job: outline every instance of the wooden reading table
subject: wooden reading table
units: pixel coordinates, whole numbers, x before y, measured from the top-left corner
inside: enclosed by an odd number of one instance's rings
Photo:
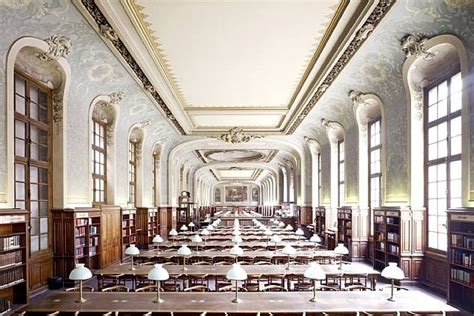
[[[110,311],[129,314],[134,312],[138,315],[149,312],[159,313],[168,313],[172,312],[176,314],[199,315],[204,312],[224,314],[224,312],[239,314],[256,314],[260,312],[283,313],[291,313],[316,312],[321,313],[362,312],[373,313],[404,312],[423,313],[457,312],[458,310],[419,291],[401,291],[395,293],[395,302],[386,301],[390,294],[386,291],[352,292],[348,291],[330,292],[321,291],[316,294],[317,303],[308,301],[312,296],[312,292],[277,292],[239,293],[239,297],[243,302],[239,304],[232,303],[235,294],[230,292],[221,293],[215,292],[199,293],[167,292],[161,293],[162,303],[154,303],[155,293],[110,293],[90,292],[84,293],[84,297],[87,301],[83,303],[77,303],[78,293],[53,291],[39,301],[32,303],[21,310],[24,314],[37,313],[74,312],[93,312],[98,314]]]

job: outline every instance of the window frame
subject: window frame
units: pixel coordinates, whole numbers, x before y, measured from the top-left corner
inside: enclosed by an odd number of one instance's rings
[[[29,244],[32,245],[32,236],[38,236],[38,251],[32,251],[32,247],[29,247],[29,257],[51,251],[51,221],[50,210],[52,206],[52,189],[53,185],[52,172],[52,154],[53,150],[52,133],[53,128],[52,123],[52,89],[20,70],[15,68],[13,89],[14,99],[13,109],[14,117],[13,116],[14,131],[13,135],[15,144],[17,139],[16,122],[21,122],[25,124],[24,147],[24,156],[17,156],[16,151],[16,143],[14,146],[14,179],[15,183],[14,194],[14,199],[15,207],[17,207],[17,201],[23,201],[25,210],[29,211]],[[46,161],[38,159],[31,158],[31,134],[32,126],[47,133],[47,156]],[[30,86],[34,86],[46,94],[47,123],[40,121],[40,101],[38,96],[38,119],[34,119],[30,114],[31,109]],[[38,168],[38,187],[38,216],[34,217],[32,215],[31,201],[33,200],[31,196],[31,168]],[[25,84],[24,99],[24,114],[17,111],[17,96],[16,77],[23,79]],[[25,193],[24,200],[19,200],[17,194],[16,186],[17,180],[17,170],[16,165],[24,165],[24,185]],[[41,199],[40,185],[47,184],[47,200]],[[47,170],[47,183],[40,182],[40,168]],[[32,234],[32,219],[38,219],[38,234]],[[41,233],[41,219],[47,218],[47,233]],[[41,216],[40,202],[47,202],[46,212],[46,216]],[[41,248],[41,235],[47,235],[47,248]],[[40,141],[38,135],[38,147]]]
[[[337,145],[338,171],[338,179],[337,177],[338,185],[338,205],[339,207],[344,205],[345,201],[345,141],[345,139],[338,140]],[[344,172],[343,177],[341,177],[341,164],[343,164],[343,174]],[[343,150],[342,155],[342,160],[341,157],[341,146]],[[342,194],[341,193],[341,186],[343,187]]]
[[[317,157],[317,161],[318,165],[317,169],[318,183],[318,197],[319,207],[321,204],[322,182],[322,178],[321,159],[321,154],[322,153],[318,152]]]
[[[137,197],[137,152],[138,142],[130,139],[129,141],[128,154],[128,172],[129,196],[128,198],[129,202],[133,203],[133,206],[136,207]],[[129,189],[133,186],[133,201],[131,198],[132,190]],[[133,165],[133,173],[131,168]],[[132,181],[132,173],[134,181]],[[131,149],[133,149],[133,153],[132,151]],[[133,161],[132,159],[133,156]]]
[[[374,225],[372,216],[374,207],[380,207],[382,204],[382,179],[383,175],[382,168],[382,152],[383,148],[382,139],[382,121],[381,116],[377,118],[372,120],[368,124],[368,160],[368,190],[369,222],[370,225],[369,230],[369,234],[373,236],[373,231]],[[379,202],[379,205],[375,206],[372,205],[372,179],[378,178],[379,194],[378,198]],[[379,155],[378,157],[380,166],[379,167],[380,169],[378,173],[372,173],[372,152],[377,151],[375,150],[379,150]],[[378,132],[379,144],[372,147],[372,130],[375,123],[379,123],[379,134]]]
[[[428,172],[430,166],[438,165],[446,163],[446,211],[450,209],[451,198],[450,179],[450,163],[454,161],[460,161],[462,166],[462,140],[461,143],[461,153],[451,156],[451,126],[450,124],[452,120],[458,117],[462,118],[462,114],[463,104],[461,104],[461,108],[454,113],[450,113],[451,101],[451,79],[459,73],[463,82],[464,79],[458,66],[456,69],[444,75],[423,88],[423,129],[424,151],[424,198],[426,210],[426,220],[425,224],[426,236],[426,248],[429,252],[436,253],[443,255],[447,255],[447,250],[443,250],[439,248],[430,247],[429,237],[430,233],[429,225],[430,227],[429,194],[429,176]],[[429,123],[429,91],[445,81],[447,82],[446,111],[446,115]],[[447,137],[446,150],[446,157],[429,160],[429,129],[438,125],[446,123]],[[449,243],[448,232],[446,232],[447,239],[446,244],[448,249]],[[439,218],[440,216],[437,210],[436,218]],[[459,93],[463,94],[464,86]],[[465,137],[461,132],[461,140]],[[435,233],[439,236],[439,228]],[[445,226],[447,229],[447,221]],[[436,102],[439,102],[438,97]],[[440,199],[438,194],[437,199]]]
[[[92,118],[92,139],[91,143],[92,157],[92,192],[93,196],[92,200],[94,205],[107,205],[107,124],[95,118]],[[103,165],[104,170],[104,174],[95,173],[95,167],[96,163],[100,164],[100,161],[95,161],[95,153],[96,151],[104,155],[104,161]],[[104,187],[103,191],[104,197],[103,201],[97,201],[95,193],[96,193],[96,188],[95,181],[96,179],[104,181]],[[102,148],[95,143],[96,130],[95,127],[97,123],[103,131],[103,141],[104,147]]]

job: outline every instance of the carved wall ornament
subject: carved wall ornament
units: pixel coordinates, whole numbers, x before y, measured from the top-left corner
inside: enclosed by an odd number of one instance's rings
[[[363,100],[363,96],[366,95],[362,93],[362,92],[354,90],[350,90],[348,93],[348,95],[354,105],[358,106],[361,105],[367,105],[367,102]]]
[[[62,95],[55,93],[54,92],[52,99],[53,117],[53,121],[56,123],[58,123],[62,121],[63,115],[63,99]]]
[[[125,93],[123,92],[112,92],[114,93],[109,94],[110,101],[108,102],[112,105],[118,105],[123,99],[125,95]]]
[[[401,43],[402,49],[405,53],[407,57],[413,56],[422,58],[426,60],[433,58],[435,54],[426,50],[424,46],[428,38],[427,38],[420,34],[408,34],[402,39]]]
[[[147,127],[151,125],[151,121],[150,119],[146,119],[146,120],[141,121],[136,124],[138,127],[142,128],[142,129]]]
[[[36,55],[40,60],[50,62],[48,61],[56,60],[61,57],[66,58],[70,54],[72,45],[70,39],[66,37],[62,36],[52,35],[52,36],[44,40],[48,45],[49,47],[47,52],[37,53]]]
[[[418,88],[418,89],[413,90],[413,96],[414,102],[413,107],[416,113],[415,112],[415,116],[417,120],[421,120],[423,117],[423,92],[422,88]]]
[[[110,25],[107,25],[103,24],[99,26],[100,34],[109,40],[113,42],[114,41],[116,41],[120,38]]]
[[[262,137],[261,135],[253,135],[245,134],[242,129],[238,128],[239,127],[235,127],[231,129],[230,128],[229,132],[216,137],[215,138],[219,139],[225,142],[233,144],[246,143],[253,139],[263,138]]]
[[[375,28],[375,27],[373,24],[367,23],[359,29],[357,33],[355,38],[358,40],[365,40],[372,32]]]

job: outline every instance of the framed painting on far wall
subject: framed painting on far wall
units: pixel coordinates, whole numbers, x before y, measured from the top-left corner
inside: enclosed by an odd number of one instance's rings
[[[246,202],[248,201],[248,197],[247,186],[226,186],[225,189],[225,201],[228,202]]]
[[[251,198],[252,196],[251,202],[257,202],[258,204],[259,200],[259,193],[258,188],[255,187],[254,189],[253,187],[251,193],[252,191]]]
[[[219,188],[215,188],[214,195],[214,202],[217,203],[221,203],[221,189]]]

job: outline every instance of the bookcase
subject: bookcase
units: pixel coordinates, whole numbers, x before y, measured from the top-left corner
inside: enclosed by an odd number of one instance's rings
[[[325,207],[321,206],[315,208],[315,233],[319,235],[321,237],[323,237],[326,230],[326,212]]]
[[[154,236],[160,233],[159,229],[160,229],[158,213],[158,210],[155,208],[139,207],[136,211],[137,239],[137,246],[144,249],[148,249],[149,245],[153,244],[152,239],[153,241]]]
[[[122,257],[124,256],[124,252],[127,247],[131,244],[136,244],[137,240],[136,214],[136,208],[126,209],[121,208],[121,228],[122,234],[121,232],[122,243],[121,241],[122,247]]]
[[[28,212],[17,209],[3,210],[0,214],[0,299],[2,302],[2,309],[0,312],[4,312],[10,308],[14,308],[21,304],[28,304],[28,292],[27,271],[29,244],[27,225],[28,221]]]
[[[101,224],[101,210],[96,208],[78,208],[74,209],[51,209],[53,226],[52,232],[53,254],[53,269],[54,275],[63,277],[66,281],[70,271],[74,268],[76,263],[84,263],[89,269],[97,269],[101,268],[101,249],[102,244],[101,233],[102,229]]]
[[[400,267],[400,211],[395,209],[391,210],[385,210],[379,209],[374,211],[374,244],[373,265],[376,270],[382,270],[390,262],[396,262]]]
[[[448,291],[448,303],[452,304],[474,313],[474,208],[468,209],[456,209],[448,211],[448,256],[450,273]]]
[[[352,257],[352,208],[348,207],[339,207],[337,211],[337,237],[338,243],[343,243],[348,248],[349,252],[348,258],[345,258],[350,260]]]

